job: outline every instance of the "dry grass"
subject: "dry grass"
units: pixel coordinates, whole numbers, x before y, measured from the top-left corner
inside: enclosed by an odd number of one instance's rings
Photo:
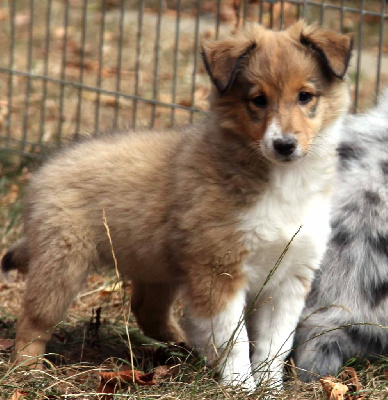
[[[167,346],[155,342],[140,333],[132,316],[128,315],[130,291],[130,283],[123,287],[119,284],[115,273],[102,270],[93,272],[89,277],[82,293],[71,307],[65,320],[55,328],[47,350],[49,363],[44,371],[25,371],[22,367],[13,365],[10,359],[10,349],[0,351],[0,399],[9,400],[17,389],[30,395],[26,399],[96,399],[100,371],[126,369],[133,367],[148,372],[159,365],[172,364],[179,364],[179,374],[155,386],[137,386],[125,387],[117,392],[117,398],[157,399],[243,399],[247,398],[266,399],[265,388],[261,388],[250,396],[238,390],[221,387],[202,361],[196,358],[186,350],[178,346]],[[29,177],[29,169],[25,168],[20,174],[9,169],[0,182],[1,202],[0,222],[1,234],[0,254],[1,256],[14,240],[21,235],[20,216],[23,188]],[[13,274],[8,281],[0,281],[0,340],[14,338],[16,318],[24,288],[24,276],[20,274]],[[356,367],[368,399],[388,399],[387,382],[388,359],[381,358],[379,362],[371,364],[364,360],[351,360],[349,364]],[[303,384],[296,379],[294,370],[289,368],[284,393],[275,395],[273,399],[325,399],[319,383]],[[101,307],[101,315],[97,319],[96,312]]]

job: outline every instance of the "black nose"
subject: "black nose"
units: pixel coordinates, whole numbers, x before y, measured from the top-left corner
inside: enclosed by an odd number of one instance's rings
[[[288,156],[292,154],[296,148],[296,140],[292,136],[286,135],[281,138],[275,139],[273,143],[274,148],[277,153],[283,156]]]

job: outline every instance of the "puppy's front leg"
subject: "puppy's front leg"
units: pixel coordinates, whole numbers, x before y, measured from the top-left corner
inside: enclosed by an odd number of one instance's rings
[[[189,297],[188,313],[186,323],[186,334],[190,344],[203,356],[205,356],[209,365],[217,367],[221,375],[221,382],[226,385],[240,385],[245,389],[250,390],[254,390],[255,386],[254,380],[252,376],[249,355],[249,345],[247,332],[244,320],[245,294],[245,290],[239,290],[231,296],[226,302],[225,306],[220,309],[220,305],[222,293],[218,293],[213,296],[207,298],[206,304],[201,307],[196,297],[197,293]],[[215,311],[209,314],[207,311],[213,302]]]
[[[282,281],[268,287],[260,296],[252,306],[248,302],[248,311],[247,320],[249,335],[253,348],[252,355],[252,368],[255,381],[257,385],[262,385],[269,384],[280,389],[282,388],[283,372],[284,361],[292,347],[293,339],[296,327],[305,303],[305,298],[308,288],[308,282],[297,275],[284,277]],[[254,293],[249,295],[248,301],[254,301]]]

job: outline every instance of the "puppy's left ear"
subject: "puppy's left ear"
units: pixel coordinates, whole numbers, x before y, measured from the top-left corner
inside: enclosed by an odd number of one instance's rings
[[[353,41],[351,37],[347,35],[337,33],[328,29],[316,26],[307,26],[303,24],[301,27],[300,40],[301,44],[310,48],[321,60],[323,64],[332,75],[342,80],[346,73],[349,65],[353,45]]]
[[[230,89],[238,72],[243,66],[245,60],[251,51],[256,47],[256,43],[243,35],[220,41],[206,42],[202,42],[202,56],[205,67],[214,85],[220,94],[222,95]]]

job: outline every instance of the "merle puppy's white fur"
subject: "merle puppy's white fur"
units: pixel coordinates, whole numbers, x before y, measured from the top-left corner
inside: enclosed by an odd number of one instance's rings
[[[388,326],[388,90],[383,95],[378,107],[363,115],[348,117],[338,150],[339,160],[331,223],[332,229],[327,251],[308,298],[295,339],[295,361],[300,378],[307,381],[329,373],[334,374],[348,359],[358,356],[373,358],[377,354],[388,354],[388,330],[374,325]]]

